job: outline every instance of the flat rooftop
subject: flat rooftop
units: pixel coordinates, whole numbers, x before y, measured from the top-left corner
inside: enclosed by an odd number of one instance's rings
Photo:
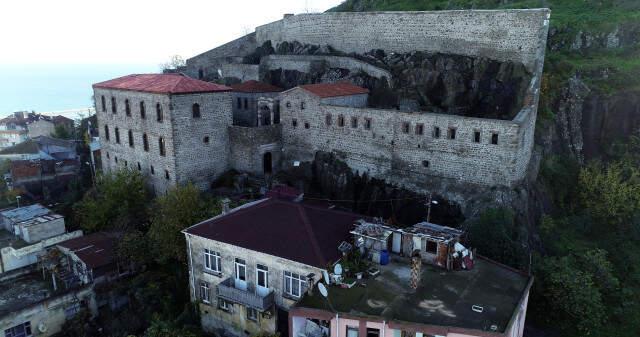
[[[18,237],[7,231],[0,228],[0,249],[8,247],[12,247],[16,249],[19,249],[27,246],[30,245]]]
[[[426,264],[422,264],[422,276],[418,289],[414,291],[409,286],[411,272],[409,260],[397,257],[393,257],[389,265],[376,267],[380,269],[380,274],[375,277],[362,280],[366,287],[359,284],[350,289],[328,286],[329,300],[335,311],[356,316],[374,316],[383,318],[388,321],[393,321],[481,330],[488,331],[491,325],[497,325],[497,332],[504,332],[529,282],[530,278],[498,264],[477,258],[473,270],[448,271]],[[324,297],[315,289],[312,296],[306,296],[295,306],[333,311]],[[472,310],[473,305],[483,306],[483,312],[479,313]]]
[[[0,317],[13,312],[23,309],[40,302],[52,296],[53,291],[49,282],[43,280],[41,274],[38,272],[10,279],[0,282]]]

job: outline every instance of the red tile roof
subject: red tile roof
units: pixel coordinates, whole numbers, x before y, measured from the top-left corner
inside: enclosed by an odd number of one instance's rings
[[[74,253],[88,267],[92,269],[108,265],[114,262],[116,245],[118,234],[98,232],[59,243],[58,245],[68,249]]]
[[[180,94],[195,93],[216,92],[231,91],[229,87],[222,85],[211,83],[190,78],[181,74],[133,74],[94,84],[92,88],[100,88],[126,90],[165,94]]]
[[[349,231],[353,229],[355,221],[364,217],[356,214],[316,207],[288,201],[275,199],[266,199],[245,207],[237,209],[228,214],[210,219],[187,229],[186,233],[205,238],[284,258],[320,268],[326,268],[328,263],[336,261],[340,256],[338,249],[340,243],[350,238]]]
[[[255,93],[281,92],[283,89],[279,87],[266,83],[253,80],[250,80],[242,83],[230,85],[234,92]]]
[[[336,97],[354,95],[361,94],[365,94],[370,93],[368,89],[346,82],[341,82],[337,83],[325,83],[302,85],[298,87],[308,91],[317,96],[321,98]]]

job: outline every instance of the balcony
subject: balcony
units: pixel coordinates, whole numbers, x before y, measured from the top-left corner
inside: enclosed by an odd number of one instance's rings
[[[237,303],[263,311],[268,309],[274,304],[274,291],[269,291],[268,295],[262,296],[258,295],[253,285],[249,283],[247,291],[235,287],[233,278],[228,278],[217,285],[217,296],[231,302]]]

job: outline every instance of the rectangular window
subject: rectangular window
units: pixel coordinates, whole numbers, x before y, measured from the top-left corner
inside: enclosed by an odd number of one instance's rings
[[[219,252],[216,252],[208,249],[204,249],[204,267],[206,271],[214,272],[219,273],[221,272],[221,256]]]
[[[25,322],[23,323],[15,326],[11,328],[7,329],[4,330],[5,337],[31,337],[32,335],[31,326],[30,322]]]
[[[230,311],[231,307],[230,303],[225,300],[221,298],[219,298],[218,301],[218,308],[225,311]]]
[[[448,131],[448,139],[454,140],[455,138],[456,140],[456,128],[449,128]]]
[[[248,99],[246,98],[244,98],[244,109],[247,110],[248,110]]]
[[[379,329],[371,328],[367,328],[366,331],[366,336],[369,337],[379,337],[380,335],[380,331]]]
[[[476,143],[480,143],[481,141],[481,135],[480,131],[474,131],[474,142]]]
[[[250,320],[254,321],[258,321],[258,312],[256,309],[249,307],[247,307],[247,318]]]
[[[242,107],[242,102],[240,97],[238,97],[237,100],[237,109],[241,109]]]
[[[440,133],[440,128],[438,127],[434,127],[433,132],[433,137],[436,138],[440,138],[441,132]]]
[[[415,130],[415,134],[418,135],[423,135],[424,131],[424,125],[422,124],[416,124]]]
[[[210,291],[209,284],[206,282],[201,282],[200,287],[200,299],[201,299],[203,303],[210,303]]]
[[[370,118],[365,118],[364,125],[365,130],[369,130],[371,129],[372,119]]]
[[[332,123],[332,116],[331,114],[327,114],[325,118],[325,122],[327,126],[330,126]]]
[[[235,261],[235,277],[237,280],[246,281],[246,261],[242,259],[236,258]]]
[[[338,126],[340,127],[344,127],[344,116],[340,115],[338,117]]]
[[[351,127],[353,128],[357,128],[358,124],[358,120],[357,117],[352,117],[351,120]]]
[[[403,122],[402,128],[402,132],[406,134],[408,134],[410,129],[410,123],[408,122]]]
[[[292,119],[292,127],[295,127],[293,128],[297,127],[297,119],[293,118],[295,119]]]
[[[304,286],[306,282],[301,275],[285,271],[284,273],[285,293],[289,295],[297,298],[301,296]]]
[[[426,240],[426,250],[428,253],[437,254],[438,243],[434,241],[428,240]]]
[[[346,331],[346,337],[358,337],[359,331],[360,330],[356,327],[353,327],[347,326]]]
[[[498,143],[498,135],[497,133],[493,133],[492,135],[491,142],[493,145],[497,145]]]
[[[257,271],[256,278],[257,278],[256,282],[259,287],[268,288],[269,286],[268,273],[268,269],[265,265],[257,264]]]

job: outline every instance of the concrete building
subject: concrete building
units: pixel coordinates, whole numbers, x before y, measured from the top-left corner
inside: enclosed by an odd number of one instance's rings
[[[0,152],[0,160],[78,160],[75,141],[54,138],[47,136],[38,136],[26,140],[18,144],[4,148]]]
[[[102,167],[107,172],[122,168],[127,168],[140,171],[149,176],[152,187],[158,193],[163,193],[171,186],[191,181],[201,188],[207,188],[212,180],[228,168],[228,138],[227,127],[232,124],[231,100],[230,87],[195,80],[178,74],[147,74],[145,75],[131,75],[99,83],[93,85],[100,136]]]
[[[287,312],[303,295],[309,286],[319,280],[328,266],[339,258],[338,245],[349,238],[349,232],[359,215],[276,199],[263,199],[234,209],[227,213],[202,222],[184,230],[188,248],[191,292],[192,301],[199,305],[203,330],[208,332],[219,331],[239,336],[247,336],[262,332],[286,331]]]
[[[73,133],[74,121],[63,116],[50,116],[34,113],[36,112],[19,111],[10,116],[0,119],[0,148],[10,147],[22,143],[28,139],[43,136],[50,137],[53,133],[56,126],[63,126],[69,133]]]
[[[264,101],[272,100],[277,98],[279,92],[283,91],[283,89],[266,83],[251,80],[239,84],[229,85],[233,90],[232,94],[233,108],[233,125],[237,126],[254,127],[263,125],[278,124],[271,120],[279,119],[279,111],[274,111],[275,116],[271,116],[271,111],[264,111],[268,106],[263,104],[260,111],[258,104],[260,99]],[[274,107],[280,107],[276,100],[273,104]],[[258,116],[260,113],[260,119]]]

